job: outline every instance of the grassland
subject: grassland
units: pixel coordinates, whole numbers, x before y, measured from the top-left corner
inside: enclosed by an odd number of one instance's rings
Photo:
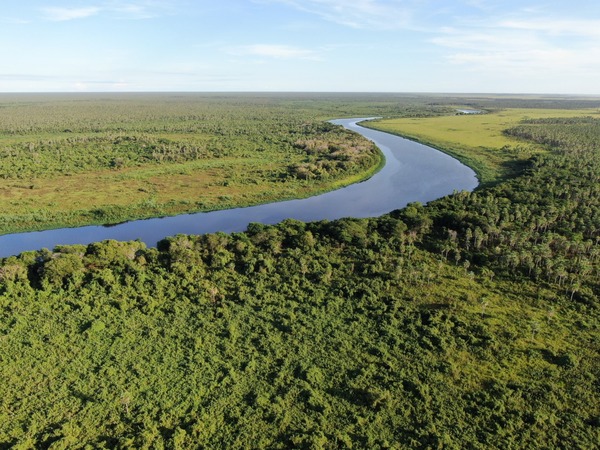
[[[544,146],[506,135],[504,131],[517,125],[523,120],[537,118],[562,118],[586,116],[600,116],[600,111],[596,108],[575,109],[507,108],[483,114],[456,114],[425,118],[398,118],[384,119],[368,122],[366,125],[372,128],[403,136],[421,142],[449,153],[474,169],[477,173],[482,186],[493,185],[504,179],[514,176],[521,170],[523,162],[534,154],[547,151]]]
[[[379,169],[384,161],[381,153],[366,139],[324,122],[320,108],[300,109],[292,97],[228,95],[143,95],[112,96],[4,96],[0,101],[0,233],[77,225],[113,223],[133,219],[236,207],[309,196],[366,179]],[[327,101],[319,106],[327,109]]]

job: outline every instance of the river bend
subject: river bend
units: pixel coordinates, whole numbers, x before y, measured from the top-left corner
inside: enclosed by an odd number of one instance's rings
[[[394,135],[362,127],[357,123],[366,119],[354,118],[333,120],[333,123],[357,132],[374,142],[385,155],[386,163],[382,169],[368,180],[313,197],[233,209],[133,221],[113,226],[90,226],[11,234],[0,236],[0,258],[42,248],[53,248],[58,245],[83,244],[109,239],[126,241],[139,239],[151,247],[165,237],[177,234],[201,234],[221,231],[226,233],[244,231],[250,222],[274,224],[288,218],[304,221],[332,220],[344,217],[375,217],[403,207],[409,203],[417,201],[425,203],[460,190],[472,191],[478,184],[474,171],[448,155],[432,148]]]

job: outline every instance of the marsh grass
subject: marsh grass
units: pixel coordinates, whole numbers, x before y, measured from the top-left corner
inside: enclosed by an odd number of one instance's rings
[[[523,163],[534,154],[547,151],[543,146],[506,135],[504,131],[517,125],[523,120],[535,118],[596,116],[600,114],[597,109],[551,109],[529,108],[509,108],[484,114],[456,114],[436,117],[400,118],[384,119],[366,122],[365,126],[405,137],[439,149],[455,157],[475,170],[483,187],[494,185],[501,181],[516,176],[522,169]]]
[[[186,95],[157,95],[87,96],[25,96],[18,101],[5,102],[0,110],[0,233],[126,221],[134,219],[246,206],[314,195],[366,179],[382,166],[384,156],[366,139],[316,118],[329,103],[322,101],[317,106],[301,109],[287,97]]]

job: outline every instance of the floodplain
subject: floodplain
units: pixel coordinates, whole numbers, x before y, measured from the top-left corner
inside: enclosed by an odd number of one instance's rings
[[[473,192],[460,191],[426,204],[414,203],[378,217],[304,222],[288,219],[276,225],[250,224],[245,232],[170,236],[151,249],[141,242],[106,241],[31,251],[0,259],[0,448],[36,448],[419,449],[596,448],[600,439],[600,300],[600,99],[573,97],[388,94],[189,94],[108,96],[88,104],[86,97],[4,96],[3,171],[5,185],[36,193],[46,184],[97,173],[121,176],[141,170],[136,186],[148,211],[161,203],[157,184],[178,193],[182,177],[200,177],[203,162],[215,177],[200,194],[217,190],[221,207],[226,181],[247,180],[247,167],[254,167],[258,186],[274,178],[282,185],[360,176],[378,165],[375,148],[325,122],[332,117],[382,116],[384,125],[474,162],[484,183]],[[44,227],[54,223],[4,192],[1,200],[14,209],[2,219],[6,231],[12,215],[27,213]],[[352,154],[360,148],[369,158],[338,178],[341,159],[326,157],[346,148]],[[62,217],[63,196],[41,209],[50,217]],[[188,157],[182,148],[213,152],[205,158]],[[456,109],[479,109],[487,114],[456,116]],[[122,112],[124,97],[134,106],[135,119]],[[118,191],[105,193],[98,198],[128,197]],[[264,171],[256,160],[278,162]],[[112,220],[113,214],[98,214],[97,221]],[[233,163],[248,158],[245,170]]]

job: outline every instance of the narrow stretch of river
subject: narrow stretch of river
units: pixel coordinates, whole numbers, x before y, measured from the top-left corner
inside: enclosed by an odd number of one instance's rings
[[[109,239],[126,241],[139,239],[149,246],[155,246],[160,239],[177,234],[201,234],[221,231],[226,233],[244,231],[251,222],[274,224],[288,218],[304,221],[330,220],[346,217],[375,217],[403,207],[409,203],[417,201],[425,203],[460,190],[472,191],[478,184],[474,171],[453,158],[433,148],[390,134],[362,127],[356,123],[366,119],[337,119],[331,122],[359,133],[374,142],[385,155],[386,163],[382,170],[366,181],[334,191],[304,199],[285,201],[249,207],[201,213],[185,214],[177,216],[133,221],[109,227],[99,226],[90,226],[11,234],[0,236],[0,257],[15,255],[25,251],[47,248],[52,249],[57,245],[84,244]]]

